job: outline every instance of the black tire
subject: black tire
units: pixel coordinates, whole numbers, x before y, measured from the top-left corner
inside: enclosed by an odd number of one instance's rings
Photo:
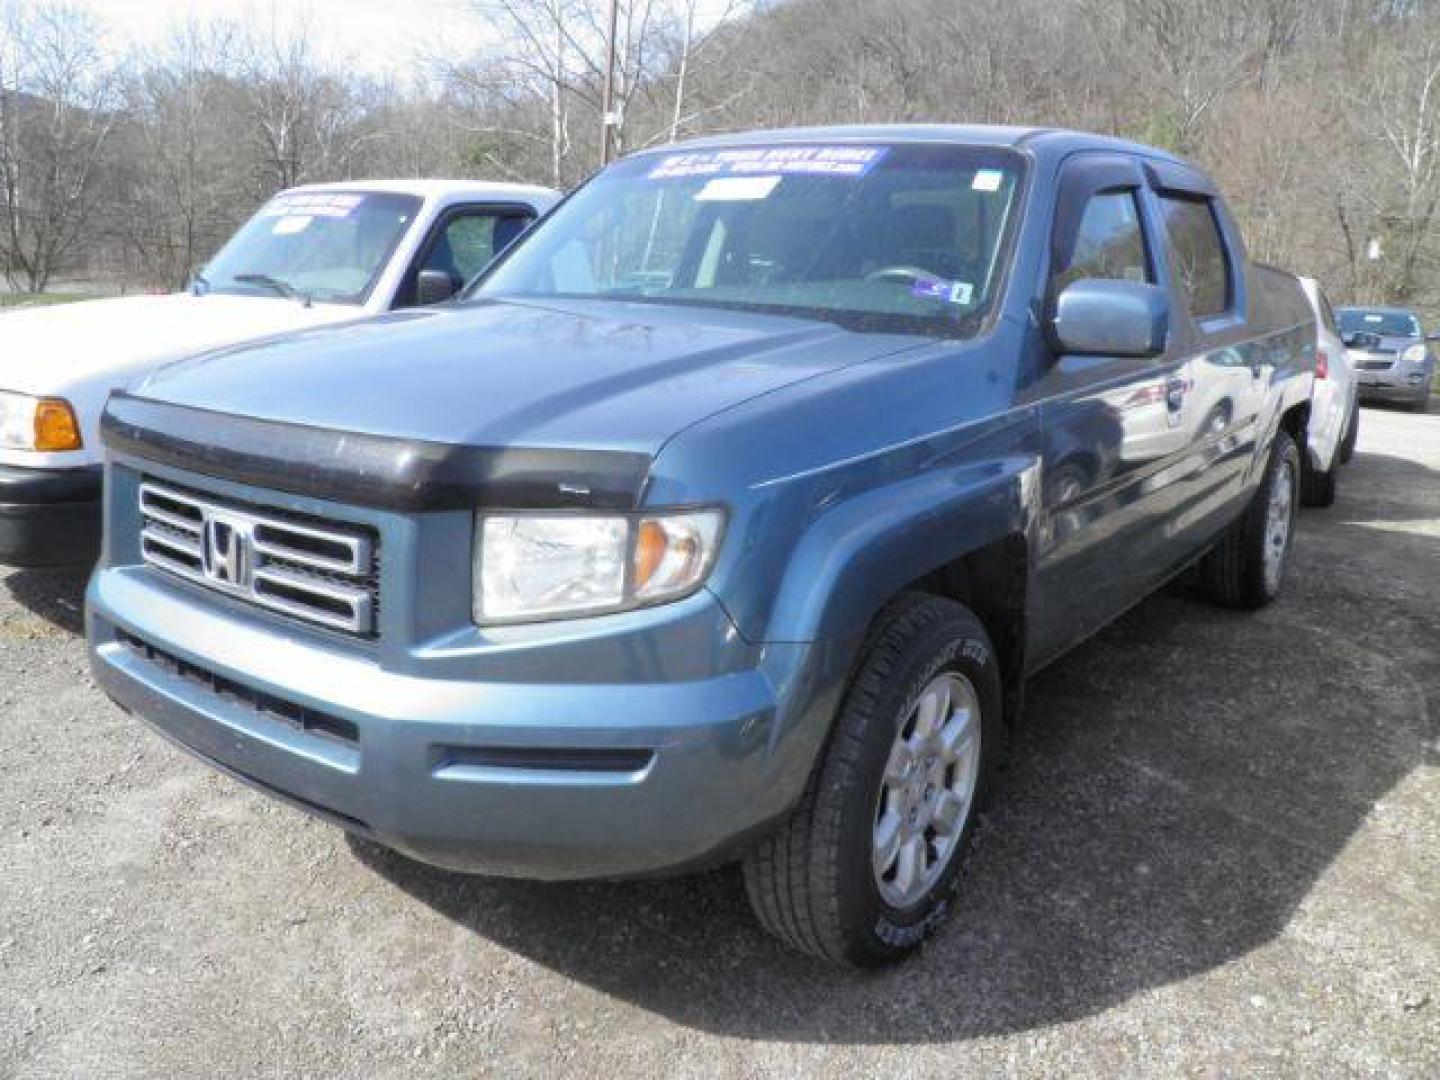
[[[1352,402],[1350,414],[1347,421],[1347,426],[1340,445],[1339,456],[1340,463],[1347,464],[1352,460],[1358,440],[1358,431],[1360,423],[1360,412],[1358,398]]]
[[[798,807],[778,830],[758,843],[744,859],[744,877],[751,906],[766,930],[795,948],[836,963],[872,968],[899,960],[915,949],[944,919],[950,910],[978,812],[994,787],[1003,733],[1001,678],[995,651],[981,622],[962,604],[923,594],[904,594],[882,611],[869,634],[858,669],[838,713],[831,736]],[[939,676],[951,673],[961,674],[973,689],[980,713],[978,773],[967,817],[938,877],[913,905],[898,909],[883,899],[872,864],[872,846],[883,777],[894,745],[924,689]]]
[[[1278,595],[1293,538],[1301,472],[1300,455],[1293,439],[1282,429],[1276,433],[1262,480],[1245,511],[1201,561],[1199,571],[1204,590],[1214,602],[1237,608],[1256,609],[1273,601]],[[1277,574],[1266,574],[1265,550],[1269,540],[1267,527],[1272,490],[1282,469],[1287,471],[1290,493],[1288,527]]]
[[[1315,470],[1306,459],[1302,472],[1301,481],[1301,504],[1309,508],[1329,508],[1335,503],[1338,484],[1339,466],[1338,459],[1328,471]]]
[[[1428,413],[1430,398],[1429,392],[1423,397],[1419,398],[1410,404],[1409,408],[1414,412],[1419,413]]]

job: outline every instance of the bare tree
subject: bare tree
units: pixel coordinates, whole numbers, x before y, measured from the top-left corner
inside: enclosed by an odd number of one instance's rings
[[[241,36],[239,66],[256,146],[256,196],[262,196],[309,180],[346,177],[368,144],[382,135],[364,122],[363,81],[330,68],[321,59],[308,12],[286,21],[276,9],[271,9],[267,19]]]
[[[472,10],[501,32],[501,41],[481,55],[458,61],[442,59],[435,63],[447,85],[465,99],[474,118],[468,126],[474,137],[545,146],[548,182],[561,187],[590,171],[597,162],[589,141],[574,136],[580,123],[599,129],[609,48],[608,0],[473,0]],[[738,97],[734,89],[712,95],[696,91],[696,70],[719,62],[719,43],[753,0],[730,0],[718,7],[695,0],[618,0],[612,104],[614,146],[620,151],[673,137]],[[528,103],[544,103],[545,128],[535,127]],[[715,80],[701,81],[707,92]]]
[[[1440,206],[1440,21],[1433,20],[1418,32],[1407,33],[1386,50],[1360,94],[1361,110],[1356,118],[1375,146],[1381,190],[1388,196],[1380,208],[1377,231],[1390,251],[1383,286],[1387,299],[1411,301],[1417,291],[1417,271],[1423,254],[1434,238],[1437,210]]]
[[[13,4],[2,12],[4,35],[0,50],[0,198],[3,202],[4,228],[0,241],[6,279],[32,292],[43,291],[82,238],[94,210],[96,182],[105,148],[119,119],[118,75],[102,48],[100,24],[86,10],[59,3],[35,4]]]
[[[173,28],[164,51],[141,58],[144,65],[129,78],[126,92],[130,124],[120,137],[129,139],[146,164],[129,179],[130,202],[117,227],[138,260],[149,283],[178,287],[234,224],[246,200],[239,182],[232,124],[226,118],[241,99],[232,74],[238,29],[224,22],[200,23],[192,17]]]

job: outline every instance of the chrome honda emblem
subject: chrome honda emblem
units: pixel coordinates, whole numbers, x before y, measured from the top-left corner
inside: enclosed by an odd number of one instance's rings
[[[249,535],[243,524],[237,521],[207,514],[204,521],[203,532],[202,557],[205,576],[216,584],[229,589],[243,589],[247,587],[251,560]]]

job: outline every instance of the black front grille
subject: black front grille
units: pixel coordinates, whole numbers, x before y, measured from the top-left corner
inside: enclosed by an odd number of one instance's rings
[[[117,630],[117,639],[134,653],[165,672],[202,687],[225,701],[253,709],[259,715],[282,722],[303,733],[335,740],[349,746],[359,746],[358,728],[350,721],[261,692],[175,656],[126,631]]]

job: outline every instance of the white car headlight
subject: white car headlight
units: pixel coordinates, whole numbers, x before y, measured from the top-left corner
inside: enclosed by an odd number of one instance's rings
[[[1423,364],[1426,360],[1428,352],[1427,346],[1421,342],[1407,347],[1402,354],[1402,361],[1413,364]]]
[[[77,450],[82,447],[78,421],[70,404],[60,398],[39,398],[17,393],[0,391],[0,448],[31,451],[58,452]]]
[[[477,514],[473,614],[478,624],[532,621],[614,612],[676,600],[700,587],[713,564],[723,525],[723,514],[716,509],[648,515],[599,515],[563,513]]]

